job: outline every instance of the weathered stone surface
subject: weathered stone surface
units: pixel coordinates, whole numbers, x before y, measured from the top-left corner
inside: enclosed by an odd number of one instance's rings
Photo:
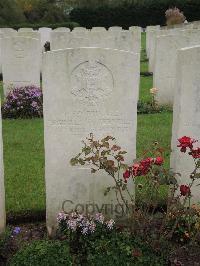
[[[172,138],[171,146],[172,150],[171,159],[171,166],[175,172],[178,172],[182,174],[181,178],[178,179],[181,184],[188,184],[191,182],[190,175],[194,168],[195,167],[193,159],[188,154],[180,153],[179,148],[176,147],[178,143],[177,139],[183,136],[189,136],[198,140],[200,140],[200,104],[199,106],[200,98],[200,77],[199,73],[200,65],[200,45],[195,47],[185,48],[178,51],[177,69],[176,80],[176,89],[174,101],[173,123]],[[195,184],[195,185],[192,191],[193,197],[194,195],[193,201],[199,203],[200,199],[199,186],[196,186],[199,182]],[[199,146],[199,143],[196,144]]]
[[[4,172],[3,155],[3,148],[2,131],[2,124],[1,113],[1,109],[0,112],[0,234],[4,232],[6,224],[6,220],[5,203],[5,196],[4,179]]]
[[[20,86],[31,85],[40,86],[40,72],[41,50],[40,41],[36,39],[27,38],[23,37],[14,37],[10,38],[2,38],[2,48],[3,52],[2,57],[2,65],[3,79],[4,95],[6,95],[12,86]]]
[[[88,137],[88,134],[93,133],[97,139],[109,135],[115,136],[119,145],[129,152],[126,158],[127,163],[131,163],[136,154],[137,105],[139,82],[139,55],[128,52],[109,49],[95,48],[81,48],[77,49],[69,49],[49,52],[44,55],[43,70],[44,110],[45,136],[45,146],[46,164],[45,168],[47,207],[47,225],[49,234],[52,234],[56,227],[56,215],[62,209],[62,205],[65,200],[68,200],[65,206],[65,211],[69,211],[78,205],[86,207],[86,204],[98,204],[99,209],[106,206],[102,204],[116,204],[116,200],[114,191],[106,197],[104,195],[105,188],[114,184],[111,178],[104,173],[103,171],[92,175],[88,166],[78,167],[72,167],[69,160],[76,155],[80,150],[82,145],[81,141]],[[108,216],[116,217],[116,212],[112,213],[109,206],[109,211]],[[95,207],[95,212],[100,211]],[[131,184],[132,191],[134,191]]]

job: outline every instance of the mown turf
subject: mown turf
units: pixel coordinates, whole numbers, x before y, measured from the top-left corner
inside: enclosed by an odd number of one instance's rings
[[[3,120],[3,127],[4,153],[5,175],[6,199],[6,205],[7,211],[12,213],[25,211],[28,210],[36,211],[45,209],[45,194],[44,171],[44,154],[43,131],[43,119],[34,119],[32,120]],[[139,115],[138,118],[137,143],[137,153],[140,157],[144,151],[149,148],[154,141],[159,141],[166,150],[167,164],[169,163],[169,152],[171,133],[172,113],[160,113],[162,114],[144,115]],[[140,92],[140,99],[143,101],[148,101],[152,98],[149,93],[149,89],[152,88],[152,77],[141,77]],[[144,47],[145,37],[143,33],[142,38],[143,47],[141,61],[146,59]],[[148,69],[147,62],[141,62],[143,71]],[[165,195],[165,190],[162,191],[161,196]]]

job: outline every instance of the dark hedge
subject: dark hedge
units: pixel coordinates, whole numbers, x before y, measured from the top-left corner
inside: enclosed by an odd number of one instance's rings
[[[182,11],[183,11],[188,21],[200,20],[200,0],[145,0],[140,2],[129,4],[124,4],[117,6],[113,7],[109,6],[104,6],[93,8],[86,7],[84,8],[77,8],[73,9],[70,15],[71,20],[78,22],[82,26],[87,28],[91,28],[95,26],[100,26],[108,28],[108,27],[116,25],[121,26],[126,29],[130,26],[134,25],[144,27],[148,25],[165,25],[165,11],[170,7],[178,7]]]

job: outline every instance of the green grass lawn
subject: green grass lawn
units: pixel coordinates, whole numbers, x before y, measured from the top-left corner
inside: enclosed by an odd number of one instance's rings
[[[45,194],[44,171],[44,157],[43,126],[43,119],[34,119],[32,120],[3,120],[3,127],[4,153],[5,176],[6,198],[6,205],[7,211],[12,213],[25,211],[28,210],[36,211],[45,209]],[[138,118],[137,143],[137,153],[140,157],[144,151],[149,148],[154,141],[159,141],[162,146],[166,149],[167,164],[169,164],[169,151],[171,135],[172,113],[165,113],[146,115],[139,115]],[[152,77],[141,77],[140,92],[140,99],[144,101],[149,101],[151,98],[149,93],[149,89],[152,88]],[[145,60],[145,36],[143,33],[142,38],[143,47],[141,60]],[[148,68],[147,62],[142,62],[142,71],[147,70]]]

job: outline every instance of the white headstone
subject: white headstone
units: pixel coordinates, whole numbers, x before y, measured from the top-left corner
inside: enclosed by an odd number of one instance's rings
[[[4,95],[6,95],[11,88],[11,87],[16,86],[34,85],[40,87],[40,62],[41,58],[40,54],[41,48],[39,40],[35,39],[28,38],[22,37],[14,37],[12,38],[6,38],[2,39],[2,48],[3,52],[2,57],[2,65],[3,79]]]
[[[51,34],[52,30],[51,28],[43,27],[39,29],[39,32],[41,36],[41,45],[43,49],[44,47],[44,46],[46,42],[50,42],[51,38]]]
[[[132,33],[133,37],[133,51],[136,52],[140,53],[141,51],[141,38],[142,28],[140,27],[133,26],[129,28],[129,31]]]
[[[155,28],[150,30],[149,32],[148,41],[149,42],[148,47],[148,52],[149,64],[148,68],[149,72],[153,72],[154,70],[155,60],[154,62],[155,58],[155,53],[156,39],[157,35],[160,30],[159,31],[159,27],[155,27]]]
[[[4,232],[6,224],[6,220],[5,203],[5,196],[4,179],[4,172],[3,155],[3,148],[2,131],[2,124],[1,113],[1,109],[0,112],[0,234]]]
[[[95,48],[82,48],[78,49],[69,49],[49,52],[44,55],[43,69],[44,77],[43,81],[44,95],[45,150],[46,161],[45,165],[47,216],[47,227],[50,235],[56,230],[56,217],[58,212],[61,211],[63,202],[69,200],[65,207],[65,211],[69,211],[76,208],[77,204],[81,204],[85,208],[87,204],[98,204],[99,208],[106,206],[102,204],[115,204],[116,200],[114,192],[105,197],[104,194],[105,188],[114,184],[114,182],[103,171],[92,175],[89,167],[72,167],[69,160],[80,151],[82,145],[81,141],[88,137],[88,134],[93,133],[98,139],[108,135],[114,136],[119,144],[128,152],[127,158],[127,163],[131,163],[136,154],[137,101],[137,97],[139,84],[139,64],[138,55],[128,52],[109,49]]]
[[[176,88],[174,103],[173,121],[172,140],[171,146],[172,150],[171,159],[171,168],[177,173],[181,173],[182,175],[179,181],[182,184],[188,184],[191,182],[190,175],[195,167],[193,159],[187,154],[181,153],[177,147],[178,142],[177,139],[183,136],[188,136],[195,139],[200,140],[200,73],[200,45],[195,47],[185,48],[178,51],[177,69]],[[195,186],[200,182],[197,182],[193,188],[192,193],[194,196],[193,201],[199,204],[200,200],[199,186]],[[200,142],[196,144],[200,147]]]
[[[200,44],[200,30],[181,30],[177,31],[176,30],[176,34],[165,36],[161,36],[156,38],[156,48],[155,65],[153,81],[153,86],[157,88],[158,92],[156,97],[159,104],[166,104],[173,105],[173,101],[175,88],[176,69],[177,51],[182,48]]]
[[[156,96],[156,99],[159,104],[173,105],[174,92],[175,88],[174,88],[176,76],[176,70],[177,50],[189,44],[187,36],[171,35],[162,36],[158,37],[157,36],[156,57],[155,69],[153,77],[153,87],[157,88],[158,92]]]
[[[157,30],[161,29],[160,28],[160,26],[158,25],[154,26],[148,26],[146,29],[146,48],[147,58],[149,58],[150,54],[150,48],[152,36],[152,31]]]

